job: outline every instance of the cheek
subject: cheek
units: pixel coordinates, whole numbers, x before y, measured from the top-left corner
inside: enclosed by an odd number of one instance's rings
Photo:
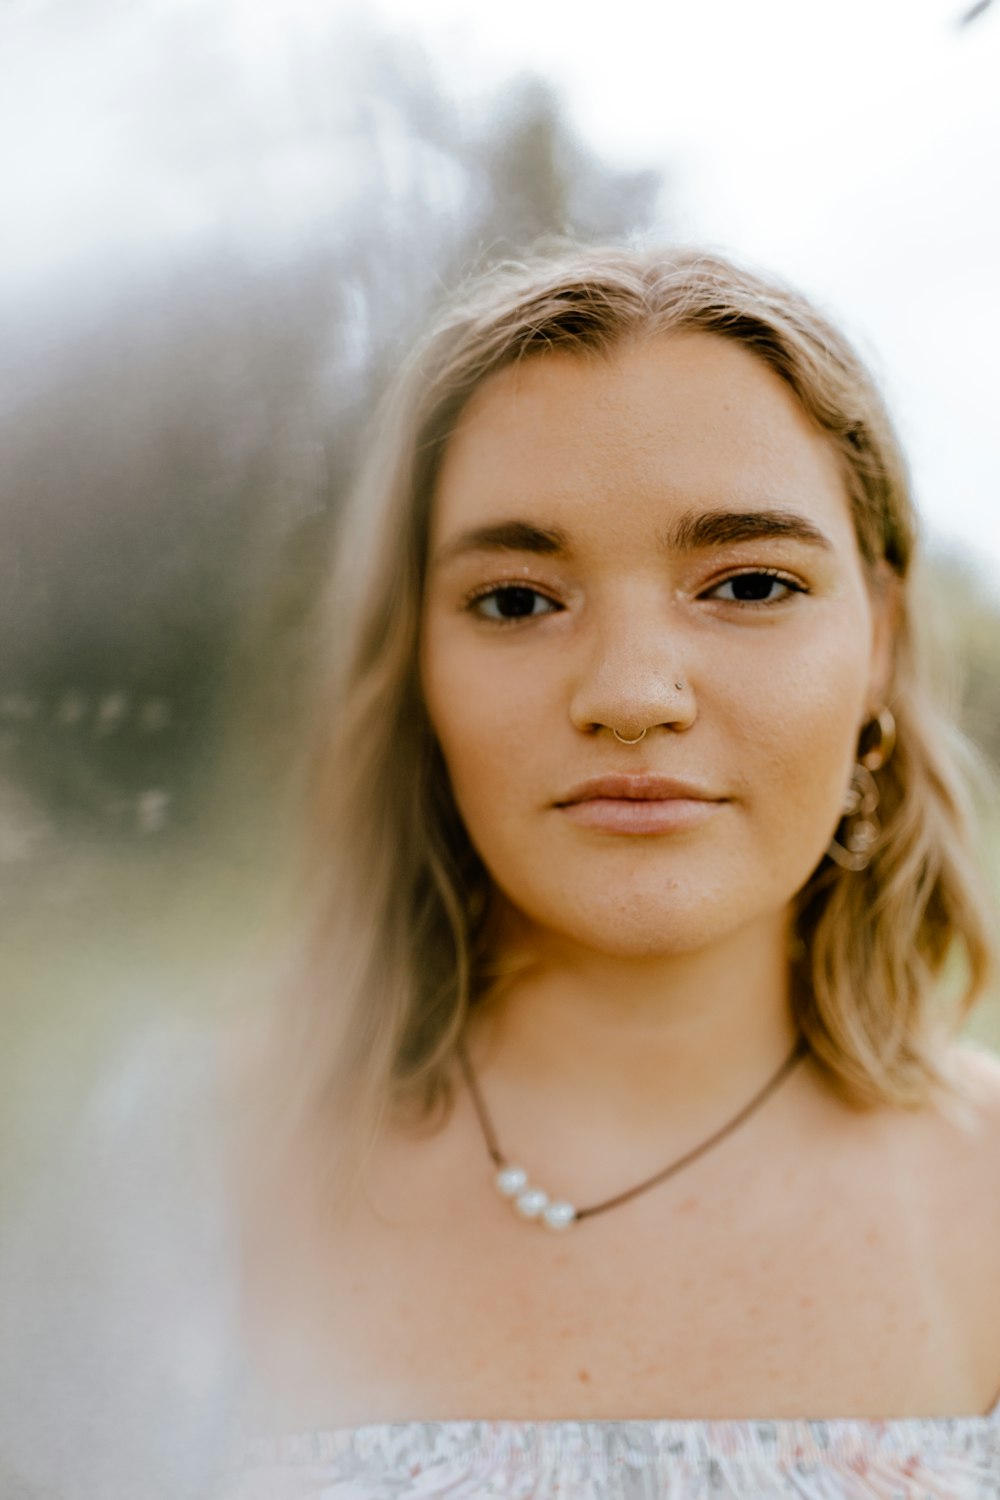
[[[755,685],[748,682],[743,697],[748,811],[766,846],[800,853],[809,874],[840,817],[867,700],[864,640],[852,640],[850,630],[825,643],[825,648],[794,656]]]
[[[556,696],[544,676],[512,661],[513,653],[485,660],[481,642],[455,639],[453,633],[430,622],[426,630],[421,665],[422,686],[428,712],[444,756],[459,809],[475,839],[477,822],[509,813],[518,790],[523,798],[539,762],[539,737],[545,734],[545,721],[553,719]]]

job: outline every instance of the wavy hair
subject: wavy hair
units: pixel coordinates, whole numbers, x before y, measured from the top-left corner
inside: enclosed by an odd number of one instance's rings
[[[992,969],[989,905],[973,851],[967,794],[957,768],[963,742],[933,703],[915,623],[911,580],[916,530],[905,462],[875,382],[845,338],[801,294],[710,253],[573,247],[493,270],[462,287],[400,369],[381,410],[360,482],[343,514],[328,588],[316,612],[313,668],[305,691],[310,710],[300,771],[301,858],[294,896],[297,915],[277,1018],[295,1080],[289,1083],[297,1110],[350,1099],[351,1118],[370,1142],[385,1110],[406,1103],[417,1120],[430,1120],[451,1099],[451,1062],[470,1007],[498,977],[488,939],[489,877],[458,815],[418,683],[418,645],[431,507],[442,456],[464,406],[484,380],[510,363],[556,350],[593,356],[639,338],[696,330],[741,343],[789,385],[839,458],[862,559],[873,572],[883,559],[901,582],[893,674],[886,697],[897,722],[896,751],[878,775],[882,828],[873,859],[863,871],[844,870],[825,856],[796,898],[791,994],[797,1021],[828,1084],[850,1103],[915,1106],[950,1085],[939,1042],[942,1023],[954,1031],[987,983]]]

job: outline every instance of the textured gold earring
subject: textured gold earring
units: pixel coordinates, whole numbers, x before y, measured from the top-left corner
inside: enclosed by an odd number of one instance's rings
[[[888,707],[883,707],[874,720],[879,732],[879,740],[855,761],[842,813],[842,823],[846,823],[839,840],[835,835],[826,852],[840,867],[855,872],[863,870],[871,862],[881,829],[877,813],[880,798],[877,784],[873,773],[886,764],[895,746],[896,730],[894,717]]]

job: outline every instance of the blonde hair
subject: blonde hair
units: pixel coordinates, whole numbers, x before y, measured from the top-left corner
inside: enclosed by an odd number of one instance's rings
[[[407,1101],[424,1120],[450,1099],[451,1061],[470,1006],[492,980],[486,926],[490,880],[458,816],[418,684],[418,640],[431,503],[444,449],[467,400],[487,377],[514,361],[557,350],[593,356],[633,339],[696,329],[740,342],[785,380],[839,455],[862,558],[872,571],[883,559],[904,584],[911,572],[916,529],[905,464],[878,391],[850,344],[799,294],[711,254],[576,248],[490,271],[455,296],[397,375],[369,448],[369,462],[343,519],[330,588],[317,613],[315,673],[307,688],[312,709],[302,770],[303,856],[296,896],[305,931],[296,934],[279,1025],[293,1044],[296,1102],[302,1107],[349,1096],[366,1135],[390,1105]],[[901,588],[894,671],[887,698],[897,722],[896,752],[878,775],[882,832],[871,863],[862,872],[845,871],[825,857],[796,899],[792,1000],[801,1030],[829,1085],[853,1104],[917,1105],[948,1082],[932,1021],[942,976],[962,960],[948,1025],[956,1025],[986,985],[991,966],[988,907],[970,845],[965,797],[954,764],[955,735],[931,705],[907,585]]]

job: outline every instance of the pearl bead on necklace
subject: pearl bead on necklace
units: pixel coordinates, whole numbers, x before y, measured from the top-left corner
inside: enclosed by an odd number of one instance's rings
[[[525,1219],[538,1219],[551,1229],[560,1230],[567,1228],[577,1217],[575,1208],[568,1201],[560,1199],[552,1200],[544,1190],[529,1184],[527,1171],[517,1165],[505,1165],[497,1172],[494,1181],[499,1192],[505,1197],[512,1200],[516,1211]]]
[[[573,1224],[622,1204],[666,1180],[716,1145],[760,1107],[809,1050],[805,1039],[799,1035],[790,1054],[759,1092],[735,1115],[718,1130],[687,1153],[655,1174],[621,1193],[599,1203],[580,1208],[561,1198],[552,1199],[545,1190],[530,1183],[526,1169],[507,1161],[500,1148],[462,1040],[458,1043],[457,1054],[490,1156],[497,1170],[494,1179],[497,1190],[524,1220],[537,1222],[554,1231],[561,1231]]]

